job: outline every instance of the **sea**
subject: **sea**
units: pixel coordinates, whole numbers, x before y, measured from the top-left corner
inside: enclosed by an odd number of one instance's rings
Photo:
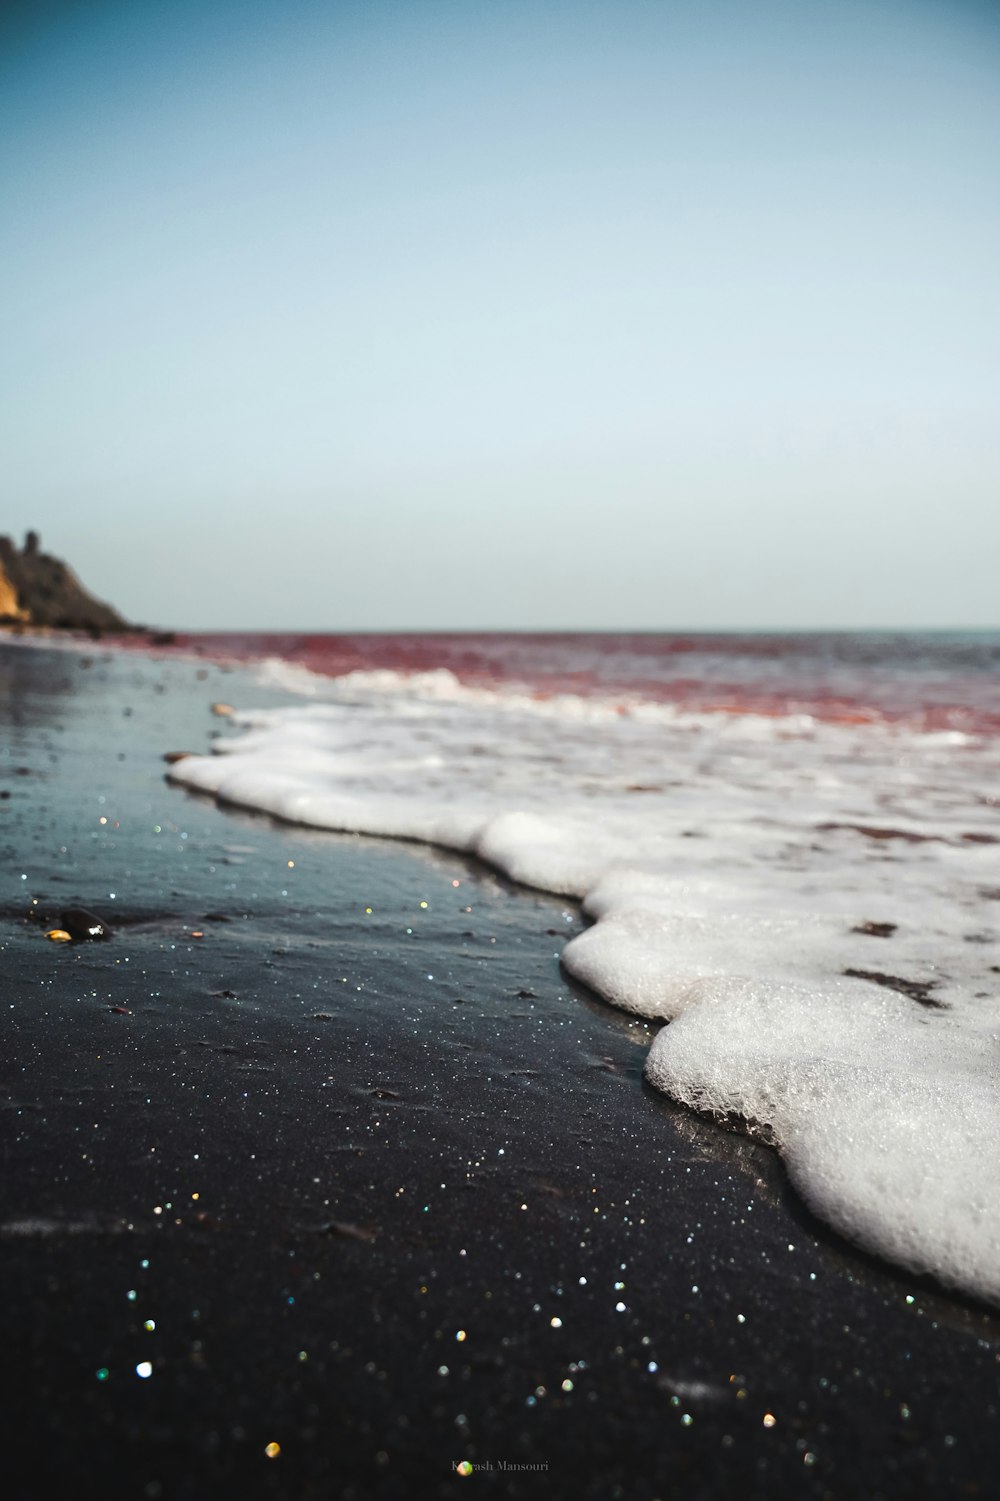
[[[977,1300],[1000,1303],[1000,632],[748,634],[227,634],[179,636],[168,650],[251,666],[268,706],[224,704],[213,754],[188,756],[170,768],[175,782],[296,824],[429,842],[478,857],[517,882],[580,901],[591,924],[562,951],[564,968],[610,1005],[662,1024],[646,1060],[646,1080],[676,1100],[775,1145],[809,1208],[861,1247]]]

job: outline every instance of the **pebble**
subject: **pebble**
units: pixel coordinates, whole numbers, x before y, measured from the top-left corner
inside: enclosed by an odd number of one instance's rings
[[[63,911],[61,915],[64,930],[75,940],[106,940],[112,936],[112,930],[98,917],[87,909],[79,908],[71,908]]]

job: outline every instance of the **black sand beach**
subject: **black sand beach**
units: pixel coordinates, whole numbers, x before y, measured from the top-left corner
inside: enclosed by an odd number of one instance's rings
[[[0,817],[3,821],[0,957],[5,1013],[3,1202],[0,1225],[10,1395],[5,1406],[5,1495],[25,1501],[81,1492],[133,1498],[314,1498],[469,1494],[689,1498],[993,1496],[997,1491],[1000,1319],[858,1254],[805,1214],[771,1151],[672,1107],[641,1081],[651,1031],[579,992],[559,970],[560,946],[582,924],[579,912],[442,852],[383,841],[311,833],[220,809],[165,784],[163,751],[206,748],[212,701],[280,702],[245,675],[181,661],[0,644]],[[44,934],[79,904],[115,928],[110,942],[53,943]]]

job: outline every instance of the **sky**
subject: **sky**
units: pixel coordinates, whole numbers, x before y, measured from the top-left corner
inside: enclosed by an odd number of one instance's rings
[[[0,531],[40,530],[43,542],[132,620],[191,629],[784,629],[1000,626],[1000,6],[977,0],[242,0],[5,0],[0,30]]]

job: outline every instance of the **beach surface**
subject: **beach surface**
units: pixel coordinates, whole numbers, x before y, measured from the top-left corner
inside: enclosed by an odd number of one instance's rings
[[[770,1149],[686,1112],[642,1080],[657,1024],[611,1010],[570,978],[559,962],[565,944],[588,925],[576,904],[518,886],[473,860],[424,845],[321,832],[230,809],[165,782],[164,751],[208,751],[216,700],[278,708],[289,698],[240,669],[132,654],[0,643],[0,786],[5,1148],[0,1241],[15,1389],[6,1409],[12,1495],[34,1501],[87,1481],[110,1495],[136,1498],[446,1496],[481,1487],[491,1494],[642,1498],[988,1496],[996,1490],[1000,1320],[987,1309],[866,1256],[809,1216]],[[91,910],[114,930],[108,942],[55,943],[44,936],[75,906]]]

